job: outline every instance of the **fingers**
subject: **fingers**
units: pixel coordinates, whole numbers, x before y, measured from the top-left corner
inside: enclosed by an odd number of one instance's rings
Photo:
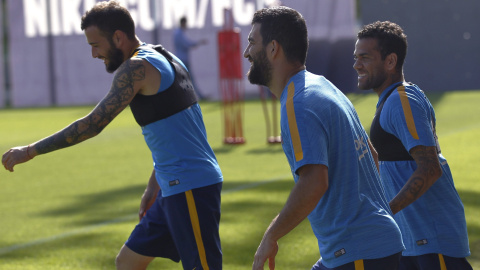
[[[252,268],[252,270],[260,270],[264,269],[264,265],[267,260],[269,261],[268,266],[270,270],[274,270],[275,268],[275,257],[278,251],[278,245],[277,241],[272,240],[267,237],[264,237],[261,242],[255,254],[254,258],[254,262]]]
[[[275,257],[271,257],[270,259],[269,257],[269,268],[270,270],[274,270],[275,268]]]
[[[20,147],[16,147],[12,148],[3,154],[2,159],[2,163],[5,169],[11,171],[9,172],[14,172],[13,167],[18,164],[26,162],[32,159],[33,158],[28,155],[28,148],[27,146],[24,146]]]
[[[256,260],[255,260],[252,267],[252,270],[261,270],[265,269],[263,267],[264,263],[265,262],[261,263]]]
[[[264,269],[264,265],[266,260],[260,259],[255,258],[252,268],[252,270],[262,270]],[[269,264],[268,262],[269,268],[270,270],[274,270],[275,268],[275,257],[270,257],[269,259],[268,257]]]
[[[139,221],[141,221],[141,220],[146,214],[146,210],[144,208],[140,208],[139,213]]]
[[[261,251],[259,253],[260,248],[260,246],[256,253],[254,257],[254,261],[253,263],[252,270],[262,270],[264,269],[264,265],[267,259],[267,257],[265,257]],[[270,263],[269,261],[269,265],[270,267]],[[270,269],[272,269],[271,267]]]
[[[2,159],[2,163],[5,169],[11,172],[15,171],[13,170],[14,164],[12,164],[10,160],[12,159],[10,157],[12,149],[11,149],[9,150],[3,154]]]

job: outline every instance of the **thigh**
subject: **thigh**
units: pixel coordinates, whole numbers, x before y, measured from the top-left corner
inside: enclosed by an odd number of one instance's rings
[[[166,197],[164,201],[164,208],[167,219],[172,235],[173,240],[177,247],[184,269],[221,269],[222,265],[222,254],[219,233],[220,209],[220,196],[222,183],[195,189],[182,193]]]
[[[326,268],[322,263],[322,260],[321,257],[311,269],[312,270],[327,270],[330,268]]]
[[[132,232],[125,244],[129,249],[138,254],[150,257],[159,257],[168,258],[176,262],[180,262],[180,257],[172,237],[163,208],[163,199],[160,193],[154,204],[148,210],[146,214]]]
[[[451,270],[472,270],[471,266],[465,258],[459,258],[451,257],[440,254],[433,253],[431,254],[427,254],[416,256],[406,256],[402,257],[401,262],[401,266],[400,270]]]
[[[420,270],[417,259],[417,256],[402,256],[400,260],[399,270]]]
[[[466,258],[459,258],[451,257],[443,255],[444,262],[447,270],[453,269],[454,270],[473,270],[472,266],[470,264],[467,260]]]
[[[369,259],[363,260],[364,262],[364,268],[362,268],[360,264],[358,269],[373,270],[398,270],[399,268],[400,261],[401,257],[401,252],[382,258],[376,259]]]

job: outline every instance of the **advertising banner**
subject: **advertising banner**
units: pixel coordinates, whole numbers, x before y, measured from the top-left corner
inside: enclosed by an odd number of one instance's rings
[[[12,106],[17,107],[95,104],[108,92],[113,76],[105,71],[103,62],[91,57],[91,49],[80,27],[81,16],[98,1],[92,0],[7,0],[9,19],[10,51]],[[129,9],[136,24],[136,33],[141,41],[149,43],[161,43],[168,50],[174,52],[173,39],[174,30],[178,27],[180,18],[185,16],[188,20],[186,34],[192,40],[206,39],[207,43],[190,51],[190,66],[198,88],[206,98],[216,100],[220,98],[217,35],[224,25],[224,9],[232,9],[234,27],[240,30],[242,51],[246,47],[251,20],[255,11],[270,5],[278,5],[279,1],[268,0],[124,0],[119,2]],[[355,0],[284,0],[280,4],[297,9],[305,18],[308,26],[311,45],[307,62],[307,69],[317,73],[321,73],[334,82],[336,77],[341,78],[338,84],[345,84],[344,91],[352,91],[351,84],[344,74],[350,74],[355,37]],[[242,59],[246,95],[258,95],[258,86],[251,85],[245,77],[250,65],[246,59]],[[336,43],[346,41],[348,51],[339,52]],[[340,54],[345,56],[349,61],[342,64]],[[340,72],[343,76],[334,74]]]

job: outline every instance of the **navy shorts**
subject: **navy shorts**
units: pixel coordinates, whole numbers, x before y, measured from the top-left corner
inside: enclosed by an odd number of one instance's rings
[[[451,270],[472,270],[472,267],[465,258],[461,258],[451,257],[440,254],[434,254],[427,254],[416,256],[404,256],[401,258],[399,270]]]
[[[312,270],[399,270],[398,266],[400,261],[401,256],[401,252],[383,258],[358,260],[333,268],[328,268],[322,264],[321,259],[313,266]]]
[[[155,202],[135,228],[126,242],[126,246],[135,252],[144,256],[168,258],[176,262],[181,261],[184,269],[209,269],[213,270],[222,269],[222,254],[219,233],[220,209],[220,198],[222,183],[195,189],[163,198],[160,193]]]

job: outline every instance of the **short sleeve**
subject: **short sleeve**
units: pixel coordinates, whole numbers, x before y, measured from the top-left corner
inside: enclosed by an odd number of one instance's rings
[[[435,142],[432,127],[432,119],[433,115],[431,115],[428,101],[425,98],[422,93],[417,93],[413,91],[399,88],[387,100],[382,111],[380,122],[383,129],[397,137],[408,151],[414,147],[419,145],[430,146],[435,146]]]

